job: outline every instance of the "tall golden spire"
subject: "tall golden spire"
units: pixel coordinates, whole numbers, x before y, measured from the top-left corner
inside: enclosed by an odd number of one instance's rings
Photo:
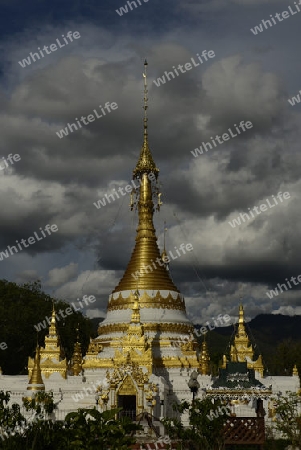
[[[34,365],[32,371],[32,372],[29,383],[28,384],[27,390],[36,391],[43,391],[45,390],[45,386],[42,378],[40,364],[40,348],[37,344],[36,351],[34,361]]]
[[[148,142],[148,119],[147,115],[148,103],[147,74],[147,61],[145,61],[143,77],[144,79],[144,137],[139,159],[133,172],[133,178],[138,186],[133,192],[135,196],[135,201],[131,205],[132,209],[137,209],[139,219],[136,238],[136,244],[129,263],[123,277],[116,288],[114,289],[113,294],[120,291],[135,291],[137,288],[147,290],[166,290],[179,292],[171,279],[161,258],[153,223],[153,215],[155,210],[159,210],[161,205],[159,189],[157,182],[159,171],[153,159]],[[153,200],[156,199],[156,208]]]

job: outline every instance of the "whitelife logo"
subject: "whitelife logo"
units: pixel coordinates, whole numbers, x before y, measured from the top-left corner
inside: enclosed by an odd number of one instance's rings
[[[301,90],[299,90],[299,94],[297,94],[296,98],[295,96],[290,99],[288,99],[288,103],[289,102],[291,106],[295,106],[295,104],[297,104],[301,102],[301,96],[300,98]]]
[[[129,11],[127,6],[128,5],[130,8],[130,10],[133,10],[132,4],[133,5],[134,3],[135,9],[138,7],[136,2],[137,1],[141,7],[142,4],[140,0],[136,0],[136,1],[127,1],[127,4],[122,7],[118,8],[120,9],[115,10],[119,16],[123,16],[121,15],[128,13]],[[150,0],[143,0],[145,3],[149,1]]]
[[[45,230],[48,234],[48,236],[52,234],[52,232],[57,232],[58,228],[56,224],[51,225],[47,224],[44,229],[44,231],[40,226],[40,229],[42,237],[38,237],[40,236],[35,232],[33,233],[35,237],[31,237],[27,238],[28,246],[25,239],[21,239],[20,243],[17,239],[16,242],[18,246],[19,251],[16,246],[8,246],[7,249],[2,252],[0,252],[0,261],[2,261],[3,257],[8,258],[9,256],[19,252],[20,249],[21,252],[24,248],[28,248],[30,244],[31,245],[47,237],[47,234],[44,233]],[[23,249],[22,247],[23,244]]]
[[[39,61],[41,59],[40,54],[44,59],[45,56],[43,52],[43,49],[46,54],[50,54],[53,52],[55,52],[58,48],[56,44],[52,44],[49,46],[50,50],[49,52],[48,50],[48,46],[45,45],[41,51],[40,47],[38,47],[38,48],[40,55],[37,53],[34,53],[30,52],[29,57],[26,58],[21,61],[17,62],[22,66],[20,67],[25,68],[27,64],[27,66],[31,65],[31,61],[36,62],[36,57]],[[81,37],[79,32],[77,31],[74,32],[70,31],[66,34],[71,43],[72,42],[73,42],[72,36],[74,39],[78,39]],[[56,41],[59,47],[60,48],[64,47],[69,44],[68,40],[66,39],[64,35],[62,35],[65,44],[61,45],[61,43],[58,38]]]
[[[79,392],[71,396],[72,399],[76,402],[78,402],[88,396],[98,391],[97,390],[98,386],[102,384],[103,382],[103,380],[97,380],[95,384],[92,381],[91,384],[92,387],[83,388],[82,390],[85,393]]]
[[[214,411],[215,410],[210,410],[210,414],[205,416],[208,418],[211,421],[218,418],[221,415],[230,415],[231,413],[231,408],[228,406],[220,406]]]
[[[233,220],[228,222],[231,226],[233,228],[242,224],[241,219],[245,222],[245,220],[249,220],[256,217],[251,210],[251,208],[248,208],[250,216],[246,213],[240,213],[240,216]],[[267,211],[268,207],[272,208],[279,204],[278,203],[274,195],[272,195],[273,201],[274,199],[274,204],[270,204],[269,199],[266,199],[268,206],[264,203],[262,203],[259,207],[255,205],[252,209],[257,213],[257,215],[261,214],[261,212],[263,212]],[[289,192],[284,192],[282,195],[282,191],[277,194],[277,197],[281,204],[284,200],[291,198]]]
[[[96,202],[93,203],[96,208],[100,210],[101,206],[105,207],[107,203],[111,203],[111,201],[109,197],[114,201],[118,198],[119,199],[120,197],[117,192],[115,188],[109,194],[105,194],[105,197],[104,197]],[[132,186],[129,184],[124,187],[119,187],[118,190],[120,194],[121,192],[122,196],[124,196],[128,193],[132,192],[133,188],[136,189],[141,185],[142,179],[138,179],[140,180],[132,180],[131,182]],[[156,179],[155,175],[151,172],[148,175],[148,179],[151,181],[155,181]],[[135,181],[139,182],[138,187],[135,183]],[[117,197],[116,199],[114,196],[115,194]],[[124,189],[127,192],[123,192]]]
[[[244,133],[247,129],[251,129],[253,126],[252,122],[248,121],[247,122],[241,121],[239,125],[234,124],[236,130],[238,134],[233,134],[231,128],[228,129],[229,133],[230,134],[226,133],[222,134],[222,136],[216,135],[215,138],[211,137],[212,142],[214,146],[214,147],[218,147],[215,141],[216,139],[219,144],[222,144],[227,141],[231,138],[237,137],[241,133],[240,128]],[[199,155],[203,154],[203,152],[202,145],[206,153],[208,150],[213,148],[210,142],[205,142],[207,143],[202,142],[201,146],[191,151],[194,157],[198,157]],[[209,146],[209,148],[206,147]]]
[[[91,295],[91,296],[84,295],[82,300],[83,304],[77,297],[78,303],[78,305],[75,305],[73,301],[71,304],[72,308],[71,307],[67,307],[64,312],[61,308],[55,315],[57,321],[61,320],[59,319],[61,318],[65,318],[70,315],[82,309],[90,303],[94,303],[96,300],[95,296]],[[37,332],[41,331],[41,330],[46,328],[46,327],[51,325],[51,322],[52,316],[46,316],[46,318],[41,322],[34,326]],[[79,305],[79,308],[75,307]],[[61,317],[58,316],[60,315]]]
[[[58,132],[56,132],[57,135],[60,139],[64,137],[69,135],[68,127],[71,133],[72,132],[78,130],[78,128],[82,128],[81,122],[85,125],[89,125],[89,123],[94,122],[95,118],[93,114],[89,114],[87,117],[83,116],[80,118],[80,122],[76,117],[75,120],[77,121],[78,127],[77,127],[75,123],[68,123],[66,127]],[[104,106],[110,114],[112,108],[112,110],[116,110],[118,107],[117,103],[113,102],[112,103],[108,102],[106,102]],[[103,117],[102,115],[98,115],[96,110],[94,109],[93,111],[95,114],[97,118],[99,118]],[[100,104],[99,107],[104,115],[106,115],[105,111],[104,110]],[[86,117],[88,120],[88,122],[86,122]],[[73,126],[76,129],[72,129]]]
[[[288,5],[288,11],[284,11],[281,13],[276,13],[273,18],[273,15],[270,15],[271,20],[261,20],[262,24],[260,24],[249,30],[255,35],[264,31],[264,27],[266,29],[270,28],[286,19],[287,19],[294,15],[299,13],[301,10],[299,7],[301,4],[301,0],[299,0],[299,4],[297,4],[295,0],[294,4],[296,8],[296,11],[293,11],[292,7]],[[275,17],[278,21],[277,23],[275,19]]]
[[[166,81],[165,76],[169,82],[171,80],[170,75],[174,80],[175,76],[179,76],[178,69],[181,73],[185,73],[193,68],[198,66],[204,62],[202,58],[203,57],[205,61],[208,61],[207,55],[209,58],[213,58],[216,56],[214,51],[211,50],[207,52],[207,50],[203,50],[201,54],[201,56],[197,53],[198,60],[201,62],[199,63],[196,62],[192,56],[191,61],[193,63],[193,67],[190,62],[188,62],[183,65],[179,64],[177,68],[173,65],[173,71],[169,72],[165,71],[163,76],[162,77],[158,77],[157,80],[153,80],[153,83],[158,87],[162,86],[160,85],[166,83]],[[183,67],[185,67],[185,71],[184,69]]]
[[[227,314],[222,317],[222,316],[220,313],[215,321],[215,319],[216,318],[212,317],[213,324],[212,324],[208,321],[206,322],[206,326],[202,326],[199,330],[194,328],[194,332],[193,332],[195,336],[199,337],[207,333],[209,328],[210,332],[211,331],[218,327],[222,326],[227,325],[227,323],[231,321],[231,317]],[[180,347],[184,344],[182,343],[184,342],[174,341],[171,343],[172,347]],[[190,337],[186,336],[188,337],[185,337],[181,338],[181,341],[188,342],[190,341]]]
[[[14,161],[17,162],[21,160],[21,158],[19,154],[13,154],[15,155],[10,154],[5,158],[6,157],[2,157],[2,160],[4,161],[0,161],[0,170],[4,170],[9,167],[7,160],[9,161],[10,165],[14,165]],[[2,167],[1,163],[5,164],[4,165],[4,167]]]
[[[271,300],[274,296],[278,296],[280,294],[280,290],[282,294],[283,292],[283,288],[284,288],[286,292],[288,289],[292,289],[292,284],[291,286],[290,281],[293,282],[296,287],[300,282],[301,284],[301,275],[298,275],[297,280],[298,278],[298,282],[296,282],[296,277],[291,276],[291,278],[289,282],[287,277],[285,280],[286,280],[286,284],[280,284],[278,283],[276,288],[274,289],[276,290],[271,290],[268,292],[266,292],[266,294]],[[278,293],[277,286],[279,290],[279,292]]]
[[[159,266],[163,266],[167,269],[166,265],[169,264],[170,260],[172,259],[174,260],[181,256],[179,249],[182,251],[182,255],[186,253],[184,246],[185,247],[187,251],[192,251],[193,247],[191,243],[186,244],[182,243],[179,248],[175,247],[174,247],[178,255],[179,256],[174,256],[172,252],[170,251],[168,252],[170,256],[163,256],[163,258],[162,259],[158,257],[156,259],[157,264],[159,264]],[[149,273],[149,269],[151,272],[155,269],[157,269],[157,267],[156,263],[155,263],[152,258],[151,263],[153,265],[145,265],[141,267],[141,270],[137,271],[136,272],[131,274],[134,279],[138,280],[140,276],[144,275]]]

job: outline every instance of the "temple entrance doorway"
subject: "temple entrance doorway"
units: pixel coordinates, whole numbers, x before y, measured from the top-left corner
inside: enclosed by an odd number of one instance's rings
[[[134,420],[136,419],[137,412],[136,411],[136,395],[118,395],[118,408],[122,408],[122,411],[119,412],[119,417],[127,416]]]

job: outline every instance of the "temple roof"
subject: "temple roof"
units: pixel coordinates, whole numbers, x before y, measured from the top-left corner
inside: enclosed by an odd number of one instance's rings
[[[219,369],[219,375],[218,379],[213,382],[212,388],[220,388],[222,387],[230,389],[249,389],[253,387],[264,387],[264,385],[255,378],[255,373],[254,369],[248,369],[247,362],[228,362],[225,369]]]

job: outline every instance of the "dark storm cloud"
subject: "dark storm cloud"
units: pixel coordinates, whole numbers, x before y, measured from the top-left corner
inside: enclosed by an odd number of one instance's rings
[[[3,198],[0,214],[1,250],[21,238],[26,238],[48,223],[57,223],[59,232],[23,251],[26,270],[20,270],[20,259],[11,260],[18,280],[31,280],[37,274],[42,275],[46,288],[56,288],[56,295],[73,300],[83,291],[98,298],[91,314],[101,314],[105,309],[108,295],[115,287],[130,257],[134,243],[137,215],[128,211],[129,196],[122,197],[99,209],[92,204],[116,188],[129,182],[141,148],[143,127],[143,58],[149,58],[149,141],[156,163],[159,167],[163,206],[155,220],[161,250],[164,219],[168,224],[167,244],[169,249],[187,242],[193,243],[193,254],[170,265],[175,284],[185,293],[189,314],[197,321],[225,311],[235,316],[241,285],[245,288],[249,315],[298,306],[300,297],[298,288],[270,301],[265,292],[285,279],[297,275],[300,265],[300,179],[299,132],[300,106],[289,107],[287,99],[297,84],[297,75],[287,75],[298,67],[290,34],[281,24],[257,37],[251,36],[249,28],[279,7],[280,2],[265,1],[263,5],[254,0],[174,3],[164,31],[150,30],[147,37],[141,32],[137,40],[138,19],[150,13],[147,22],[141,22],[140,29],[158,14],[156,2],[151,0],[124,17],[117,17],[119,25],[118,33],[108,26],[96,28],[89,19],[78,24],[71,12],[68,22],[38,30],[35,26],[14,36],[1,47],[4,58],[3,90],[9,91],[9,95],[0,94],[1,155],[20,153],[21,162],[0,173],[0,184]],[[81,32],[77,47],[71,45],[23,70],[17,63],[41,44],[46,45],[68,29]],[[234,228],[227,223],[280,191],[290,191],[290,201]],[[179,64],[184,64],[204,49],[216,51],[214,59],[158,87],[152,81]],[[118,103],[118,109],[60,140],[55,133],[77,118],[90,114],[106,101]],[[252,121],[252,129],[195,158],[190,151],[241,121]],[[289,61],[291,68],[285,72],[283,61]],[[166,6],[157,23],[166,18]],[[88,262],[80,260],[85,252],[89,255]],[[296,19],[291,17],[292,28],[296,27]],[[187,23],[194,24],[187,35]],[[136,31],[124,33],[133,25]],[[89,11],[97,7],[89,2]]]

